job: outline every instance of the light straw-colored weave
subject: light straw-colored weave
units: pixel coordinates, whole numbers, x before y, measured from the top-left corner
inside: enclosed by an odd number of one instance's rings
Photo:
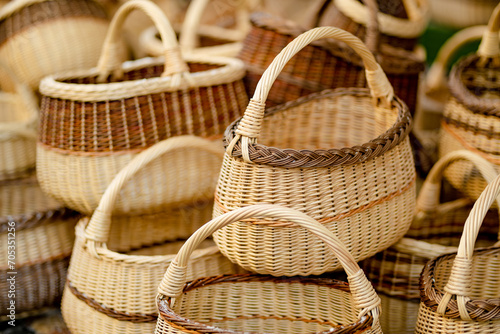
[[[36,130],[38,123],[38,106],[35,97],[29,88],[18,80],[12,70],[8,68],[5,64],[1,63],[0,66],[1,77],[0,84],[1,88],[0,93],[0,180],[18,178],[35,167],[36,155],[36,142],[37,134]]]
[[[263,75],[244,116],[226,130],[225,143],[227,148],[216,192],[214,217],[243,206],[261,203],[278,204],[299,210],[318,220],[344,242],[356,260],[362,260],[386,248],[404,235],[410,225],[415,205],[415,170],[408,135],[411,118],[407,107],[396,98],[384,73],[364,44],[351,34],[334,27],[323,27],[311,30],[299,36],[279,54]],[[290,226],[285,222],[253,220],[251,224],[240,222],[217,231],[214,238],[222,253],[246,269],[260,273],[286,276],[317,274],[338,269],[340,265],[336,259],[324,246],[306,231]],[[369,86],[373,89],[345,88],[327,91],[300,99],[264,112],[266,97],[274,81],[287,61],[309,42],[325,37],[337,38],[351,46],[364,59]]]
[[[493,13],[487,30],[485,31],[477,54],[469,56],[459,61],[454,67],[450,76],[449,86],[452,96],[445,108],[440,135],[439,154],[441,156],[453,150],[466,149],[480,155],[495,165],[500,167],[500,34],[500,3]],[[484,188],[485,184],[474,168],[468,163],[459,163],[448,169],[445,175],[447,179],[456,189],[460,189],[470,198],[475,200]]]
[[[158,303],[160,314],[155,334],[180,333],[239,333],[243,332],[262,333],[382,333],[379,324],[380,300],[366,277],[342,242],[330,231],[317,221],[299,211],[274,205],[256,205],[238,209],[215,218],[195,232],[185,243],[168,269],[159,287]],[[322,241],[327,249],[336,256],[347,274],[349,284],[331,279],[306,277],[282,278],[252,274],[244,275],[229,275],[214,277],[206,277],[186,284],[186,270],[192,253],[200,243],[217,230],[229,224],[255,217],[261,218],[271,218],[293,224],[295,228],[309,231],[312,237]],[[296,240],[292,248],[299,245],[300,241]]]
[[[500,329],[500,247],[475,249],[476,240],[484,217],[494,201],[500,193],[500,176],[497,176],[493,182],[489,184],[476,202],[466,222],[457,253],[438,257],[429,262],[422,273],[420,286],[422,300],[419,311],[416,333],[448,334],[463,333],[498,333]]]
[[[98,207],[91,218],[83,218],[76,227],[76,240],[62,306],[62,310],[65,321],[73,334],[114,333],[153,333],[157,314],[155,302],[156,289],[165,271],[175,254],[183,241],[210,218],[213,201],[208,199],[203,202],[194,201],[187,205],[168,208],[153,215],[129,216],[112,216],[113,207],[121,194],[122,187],[146,168],[148,164],[161,159],[169,160],[172,152],[185,153],[189,150],[201,155],[205,150],[215,156],[220,163],[222,153],[218,144],[192,136],[181,136],[165,140],[140,153],[117,174],[104,194]],[[212,242],[206,245],[193,256],[188,275],[190,279],[206,276],[238,272],[237,268],[219,252]],[[199,173],[193,181],[202,184],[206,175]],[[216,183],[212,183],[212,193]]]
[[[96,208],[104,191],[118,171],[141,151],[164,139],[187,134],[200,136],[218,141],[226,126],[241,114],[248,100],[242,80],[244,74],[243,63],[237,59],[197,56],[182,58],[172,29],[164,14],[150,1],[137,0],[127,2],[119,9],[112,22],[98,66],[91,70],[62,74],[44,79],[41,85],[42,100],[40,133],[37,151],[37,172],[42,186],[45,191],[75,210],[89,214]],[[189,204],[213,187],[213,176],[219,173],[220,161],[206,154],[186,151],[180,155],[151,166],[124,188],[124,193],[116,204],[114,213],[160,211],[162,206]],[[121,29],[128,15],[136,10],[144,12],[153,20],[163,36],[164,59],[147,58],[122,64],[115,52]],[[193,182],[200,173],[205,173],[204,184]],[[166,170],[169,177],[163,177]]]

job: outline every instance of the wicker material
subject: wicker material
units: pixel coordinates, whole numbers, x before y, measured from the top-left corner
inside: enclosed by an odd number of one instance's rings
[[[273,205],[256,205],[238,209],[216,218],[202,227],[189,238],[179,252],[168,269],[159,287],[158,305],[160,314],[155,334],[178,333],[287,333],[382,333],[379,326],[380,300],[368,280],[342,242],[320,223],[299,211]],[[313,237],[324,242],[324,246],[339,259],[347,274],[349,284],[331,279],[298,277],[292,278],[278,278],[253,274],[245,275],[229,275],[203,278],[186,283],[186,267],[193,251],[204,240],[219,229],[239,221],[255,218],[271,218],[292,223],[298,229],[309,231]]]
[[[415,202],[415,170],[408,139],[411,119],[408,109],[399,99],[393,97],[392,87],[372,55],[358,38],[337,28],[325,27],[310,30],[290,43],[274,61],[263,76],[243,117],[227,128],[225,138],[226,152],[216,192],[214,217],[243,206],[261,203],[279,204],[300,210],[320,221],[338,236],[357,260],[364,259],[387,247],[403,236],[410,224]],[[214,238],[222,253],[246,269],[263,274],[282,275],[301,275],[318,274],[339,268],[339,262],[320,243],[311,238],[309,234],[284,222],[254,220],[250,226],[241,222],[217,231]],[[284,65],[304,46],[323,37],[336,38],[347,43],[361,55],[365,62],[372,91],[360,88],[333,90],[311,95],[264,112],[267,94]],[[370,229],[365,223],[370,216]]]
[[[450,153],[436,163],[422,187],[417,200],[417,208],[413,222],[405,238],[389,248],[362,262],[361,266],[378,292],[383,294],[401,299],[399,303],[388,298],[393,305],[400,305],[401,307],[393,306],[392,312],[384,312],[381,317],[381,323],[384,333],[413,333],[417,318],[418,303],[420,299],[419,286],[420,273],[428,261],[437,256],[451,252],[456,252],[465,221],[472,207],[470,201],[464,198],[445,203],[439,204],[441,188],[442,175],[447,168],[457,162],[465,160],[473,163],[487,181],[491,182],[497,174],[495,168],[486,160],[470,152],[463,150]],[[489,212],[481,233],[481,241],[484,246],[492,245],[498,232],[499,221],[497,212]]]
[[[486,24],[499,0],[429,0],[430,13],[433,21],[440,24],[454,28],[464,28],[475,25]]]
[[[466,149],[480,155],[497,166],[500,166],[500,152],[498,142],[500,135],[500,62],[499,36],[500,24],[500,3],[493,14],[488,28],[485,32],[477,54],[463,58],[455,65],[451,73],[449,85],[452,96],[445,108],[440,137],[439,152],[440,156],[454,150]],[[448,170],[446,176],[449,182],[457,189],[462,189],[469,198],[476,199],[484,188],[485,184],[471,165],[467,163],[461,163]]]
[[[500,331],[500,279],[498,269],[500,265],[500,247],[494,247],[474,250],[477,237],[483,218],[492,204],[500,193],[500,176],[497,176],[493,182],[489,184],[476,202],[466,222],[457,254],[443,255],[429,262],[422,273],[420,287],[422,300],[419,311],[416,333],[496,333]]]
[[[0,300],[0,319],[5,320],[5,316],[9,314],[10,299],[7,292],[11,289],[7,278],[15,275],[15,310],[16,314],[55,305],[60,301],[70,255],[74,238],[74,226],[78,218],[75,212],[62,208],[60,204],[45,195],[39,187],[35,178],[31,176],[26,178],[0,182],[0,251],[4,254],[0,266],[0,290],[5,293]],[[16,251],[13,259],[8,256],[12,251]],[[14,249],[11,241],[9,240],[15,240]]]
[[[150,215],[132,216],[112,216],[113,208],[121,192],[122,187],[153,161],[170,159],[169,153],[180,149],[184,154],[188,149],[197,154],[208,151],[215,155],[220,163],[223,154],[218,144],[192,136],[180,136],[163,141],[139,154],[117,174],[104,194],[98,207],[91,218],[83,218],[76,227],[76,240],[62,306],[64,319],[72,333],[152,333],[155,325],[156,317],[155,295],[157,287],[173,256],[181,245],[181,240],[185,239],[210,218],[213,200],[194,201],[187,205],[171,207],[162,212]],[[188,275],[192,279],[205,276],[239,272],[237,268],[219,252],[212,242],[207,244],[193,256]],[[193,180],[202,186],[205,175],[200,174]],[[212,193],[216,183],[212,182]]]
[[[189,68],[180,55],[174,33],[165,17],[152,2],[138,0],[128,2],[120,8],[113,20],[98,68],[77,73],[70,73],[47,78],[41,84],[42,99],[40,132],[37,153],[37,170],[41,184],[44,190],[70,207],[85,213],[91,213],[96,207],[107,186],[119,170],[141,151],[164,139],[181,135],[190,134],[218,140],[227,125],[241,114],[248,100],[244,90],[242,79],[244,74],[243,64],[237,59],[194,56],[186,57]],[[115,213],[150,210],[154,212],[161,211],[161,206],[169,205],[188,204],[212,188],[214,183],[210,176],[219,172],[220,161],[206,154],[197,155],[187,151],[159,164],[152,165],[151,169],[128,185],[115,208]],[[135,9],[146,12],[153,20],[164,37],[165,60],[148,58],[122,64],[113,55],[114,46],[124,19]],[[201,171],[207,174],[205,188],[193,181]],[[164,178],[165,169],[175,177],[179,187],[171,183],[174,177]],[[139,204],[134,198],[137,191],[143,195]]]
[[[35,167],[35,163],[36,141],[37,135],[36,131],[38,118],[38,106],[35,97],[27,86],[19,82],[12,71],[4,65],[0,64],[0,71],[2,74],[0,81],[1,88],[0,93],[0,181],[10,179],[18,178]]]
[[[12,68],[21,81],[26,83],[33,89],[37,89],[41,79],[46,76],[57,72],[88,68],[94,65],[98,59],[99,55],[109,23],[102,7],[96,1],[78,0],[22,0],[18,1],[12,1],[0,10],[0,57],[8,66]]]

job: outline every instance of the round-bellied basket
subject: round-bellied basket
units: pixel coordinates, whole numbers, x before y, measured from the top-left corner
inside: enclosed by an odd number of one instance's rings
[[[21,82],[27,83],[34,90],[38,89],[41,78],[58,72],[88,68],[94,66],[98,59],[109,24],[109,21],[104,10],[98,2],[91,0],[22,0],[18,1],[11,1],[0,10],[0,57],[15,73]],[[119,57],[123,57],[123,49]]]
[[[330,231],[317,221],[296,210],[273,205],[256,205],[238,209],[215,218],[195,232],[182,247],[168,269],[159,287],[158,306],[160,314],[155,334],[176,333],[281,333],[285,334],[314,333],[382,333],[379,322],[380,300],[366,277],[342,242]],[[270,218],[292,223],[295,228],[308,231],[312,237],[322,241],[327,249],[338,258],[346,272],[349,283],[327,278],[301,277],[286,278],[252,274],[206,277],[186,282],[186,271],[192,252],[204,240],[221,227],[229,226],[238,221],[257,218]],[[301,241],[297,240],[294,246],[299,245]]]
[[[445,26],[458,29],[487,23],[495,7],[498,3],[498,0],[430,0],[429,3],[430,13],[432,21]]]
[[[166,138],[189,134],[219,141],[225,128],[242,113],[248,100],[242,80],[245,71],[240,60],[230,58],[193,56],[183,59],[180,54],[173,30],[165,17],[156,5],[147,0],[128,1],[119,9],[112,22],[98,67],[94,69],[58,75],[44,79],[41,85],[42,100],[40,133],[37,149],[37,172],[42,186],[45,191],[75,210],[89,214],[96,208],[103,193],[117,172],[141,151]],[[202,193],[213,188],[214,180],[205,183],[203,190],[200,184],[192,182],[201,171],[210,175],[219,171],[220,161],[208,156],[183,151],[183,155],[152,166],[148,172],[127,185],[115,208],[115,213],[150,210],[161,211],[160,207],[190,202]],[[120,30],[128,14],[134,10],[141,10],[152,18],[164,38],[165,58],[147,58],[122,64],[114,53]],[[164,178],[165,169],[175,175],[175,170],[180,171],[186,178]],[[172,182],[179,182],[175,187]]]
[[[362,42],[351,34],[333,27],[323,27],[313,29],[301,35],[283,49],[264,74],[242,118],[232,124],[225,132],[226,152],[217,187],[214,217],[240,207],[260,203],[279,204],[300,210],[318,220],[339,237],[357,260],[366,258],[388,247],[404,235],[410,225],[415,205],[415,169],[408,137],[411,126],[411,117],[406,105],[393,95],[393,90],[383,71]],[[247,269],[255,272],[280,276],[319,274],[337,269],[340,264],[324,247],[307,233],[284,222],[255,220],[250,225],[242,222],[228,226],[216,232],[214,238],[222,252],[232,260]],[[348,44],[364,59],[370,89],[346,88],[325,91],[264,111],[267,94],[284,65],[304,46],[319,38],[335,38]]]
[[[420,287],[421,301],[417,320],[416,333],[496,333],[500,331],[500,275],[497,269],[500,265],[500,247],[481,248],[475,248],[476,240],[484,217],[493,203],[500,193],[500,176],[497,176],[494,181],[487,185],[484,191],[475,203],[465,224],[462,237],[456,254],[449,254],[440,256],[428,262],[421,274]]]
[[[121,193],[123,186],[134,178],[150,164],[160,160],[168,160],[180,153],[190,150],[199,154],[208,153],[214,155],[220,162],[223,154],[219,144],[193,136],[180,136],[165,140],[149,148],[138,155],[116,175],[103,196],[98,207],[91,218],[83,218],[78,224],[76,230],[76,240],[62,305],[62,311],[65,321],[72,333],[152,333],[156,324],[157,312],[155,302],[157,287],[165,271],[184,240],[210,219],[214,198],[203,202],[197,201],[153,214],[118,216],[112,214],[114,206]],[[243,272],[224,257],[213,243],[207,241],[202,248],[194,254],[188,269],[188,278],[193,279],[206,276]],[[200,173],[195,179],[201,185],[206,175]],[[176,175],[168,175],[168,177],[183,177]]]
[[[2,321],[12,319],[6,317],[12,314],[12,301],[14,301],[14,319],[21,316],[24,312],[37,311],[45,307],[57,305],[61,298],[74,239],[74,226],[78,219],[78,213],[64,208],[60,204],[42,192],[35,177],[32,175],[21,179],[0,181],[0,251],[4,254],[0,263],[0,288],[4,293],[0,299],[0,317]]]
[[[18,178],[33,170],[35,166],[36,156],[36,142],[37,134],[36,130],[38,123],[38,106],[35,97],[29,88],[24,84],[20,83],[13,72],[4,64],[0,64],[0,71],[2,75],[0,84],[1,88],[0,93],[0,180],[4,180]]]
[[[467,56],[455,64],[450,75],[449,84],[450,91],[452,96],[446,105],[441,126],[439,146],[439,155],[442,156],[453,150],[466,149],[478,154],[497,166],[500,166],[500,148],[499,144],[500,130],[500,42],[499,34],[500,26],[500,3],[493,13],[488,28],[484,34],[477,54]],[[476,199],[484,188],[485,183],[470,163],[463,162],[455,164],[447,170],[446,177],[453,187],[462,191],[471,199]]]
[[[440,255],[452,252],[456,252],[465,223],[472,207],[471,201],[465,198],[461,198],[445,203],[439,203],[441,188],[442,175],[448,166],[452,166],[456,161],[467,160],[474,164],[488,182],[492,181],[498,173],[492,164],[475,154],[465,150],[452,152],[441,159],[435,164],[423,185],[419,194],[415,216],[411,226],[405,237],[389,248],[364,261],[360,265],[363,269],[379,294],[383,302],[388,304],[381,316],[381,326],[385,333],[414,333],[420,299],[419,281],[421,272],[428,261]],[[484,247],[494,244],[497,239],[499,228],[498,212],[492,211],[487,215],[481,231],[481,242]]]

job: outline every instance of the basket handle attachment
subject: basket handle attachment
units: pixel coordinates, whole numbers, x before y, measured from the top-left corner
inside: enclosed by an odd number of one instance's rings
[[[482,223],[490,207],[500,194],[500,174],[490,183],[486,187],[475,203],[466,221],[464,229],[458,249],[457,255],[454,260],[450,275],[447,283],[444,288],[444,294],[438,306],[437,311],[438,314],[444,315],[447,309],[448,304],[454,295],[456,300],[461,319],[467,321],[471,321],[467,308],[467,303],[470,299],[471,290],[472,266],[474,247]]]
[[[394,90],[381,66],[378,64],[374,56],[360,39],[349,33],[341,29],[333,27],[319,27],[310,30],[298,36],[283,49],[275,58],[263,74],[256,87],[255,92],[248,105],[236,129],[236,135],[227,147],[227,152],[231,152],[234,146],[241,138],[242,142],[242,149],[243,159],[247,162],[251,162],[247,145],[251,143],[255,143],[259,135],[264,116],[265,102],[272,86],[274,82],[285,66],[290,59],[306,46],[312,42],[324,38],[333,38],[343,42],[350,46],[362,59],[364,63],[368,86],[373,97],[385,104],[389,106],[394,96]]]
[[[189,72],[189,69],[182,57],[175,33],[169,21],[160,8],[152,2],[147,0],[130,0],[125,3],[119,8],[111,21],[97,66],[98,76],[98,82],[103,82],[111,73],[117,78],[123,77],[123,70],[120,58],[117,56],[120,49],[120,35],[123,25],[129,14],[135,10],[143,11],[154,23],[160,34],[162,39],[165,61],[165,67],[161,77],[174,76],[179,76],[179,79],[171,81],[179,82],[181,73]]]
[[[87,241],[87,245],[94,255],[98,256],[96,249],[97,246],[108,241],[111,222],[111,218],[115,202],[123,186],[136,174],[149,163],[174,150],[188,148],[206,151],[222,159],[224,152],[219,143],[212,142],[202,138],[190,135],[184,135],[167,139],[159,142],[138,154],[116,175],[105,191],[85,230],[85,237]]]
[[[380,299],[363,272],[342,242],[330,231],[316,220],[297,210],[270,204],[248,206],[237,209],[215,218],[198,229],[185,243],[169,266],[158,288],[159,294],[157,299],[169,298],[170,308],[175,302],[175,298],[180,295],[185,284],[188,261],[193,251],[207,238],[220,228],[235,222],[250,218],[267,218],[280,219],[291,222],[306,229],[325,242],[335,255],[347,273],[351,291],[355,306],[359,312],[359,318],[370,312],[376,322],[380,313]]]
[[[489,21],[488,25],[488,29],[484,32],[483,37],[478,50],[478,54],[483,60],[490,58],[494,58],[498,62],[500,62],[500,38],[499,34],[500,28],[500,2],[495,8]]]

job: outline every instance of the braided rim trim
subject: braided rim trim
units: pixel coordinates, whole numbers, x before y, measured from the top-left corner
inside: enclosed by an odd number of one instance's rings
[[[434,312],[437,312],[437,308],[445,293],[435,287],[435,269],[444,261],[449,261],[456,257],[455,253],[440,256],[428,262],[422,272],[420,279],[420,291],[421,301]],[[471,299],[466,302],[466,308],[468,313],[472,320],[479,321],[483,321],[500,320],[500,297],[493,299]],[[451,299],[447,306],[445,317],[452,319],[461,319],[456,299]],[[486,256],[490,255],[497,256],[500,254],[500,248],[496,247],[475,249],[474,256]]]
[[[84,293],[80,292],[71,282],[72,281],[67,280],[67,286],[71,293],[80,300],[84,302],[89,306],[95,310],[111,318],[115,319],[119,321],[126,321],[134,323],[145,323],[156,322],[158,315],[156,314],[144,314],[125,312],[117,311],[110,308],[104,305],[89,297]]]
[[[454,97],[461,103],[474,113],[492,116],[500,117],[500,98],[489,98],[479,97],[472,93],[465,85],[462,79],[462,75],[465,69],[472,68],[477,68],[482,65],[477,64],[481,59],[481,57],[475,54],[461,59],[453,68],[450,74],[449,83],[449,88],[452,95]],[[500,72],[500,67],[493,64],[493,59],[488,62],[498,72]]]
[[[250,160],[254,163],[278,167],[296,168],[301,167],[327,167],[351,165],[361,163],[384,154],[404,141],[408,136],[412,126],[411,116],[407,106],[396,96],[391,105],[398,110],[398,119],[392,127],[376,138],[366,143],[348,148],[334,149],[302,150],[273,148],[260,144],[249,144],[249,152]],[[329,97],[348,95],[367,98],[372,98],[367,88],[339,88],[309,95],[266,110],[264,118],[307,102]],[[238,118],[225,131],[223,142],[226,149],[235,136],[235,131],[242,118]],[[242,143],[241,138],[235,145],[230,155],[235,158],[242,158]]]
[[[322,286],[350,293],[350,291],[348,283],[328,278],[292,277],[275,277],[266,275],[248,274],[238,274],[236,275],[224,275],[201,278],[187,283],[184,287],[183,293],[210,285],[225,283],[260,282],[283,283],[291,284],[298,283],[305,285],[313,285]],[[170,298],[163,298],[158,301],[158,307],[160,315],[171,327],[191,333],[233,333],[244,334],[240,332],[219,328],[185,318],[175,313],[170,307]],[[357,322],[346,325],[337,325],[328,321],[317,320],[301,318],[253,315],[230,318],[223,318],[217,320],[256,319],[271,319],[295,321],[311,322],[332,326],[332,328],[326,331],[312,333],[315,334],[323,334],[332,333],[343,334],[363,332],[370,329],[373,321],[372,317],[368,315],[363,317]],[[245,334],[251,334],[254,332],[245,332]]]

